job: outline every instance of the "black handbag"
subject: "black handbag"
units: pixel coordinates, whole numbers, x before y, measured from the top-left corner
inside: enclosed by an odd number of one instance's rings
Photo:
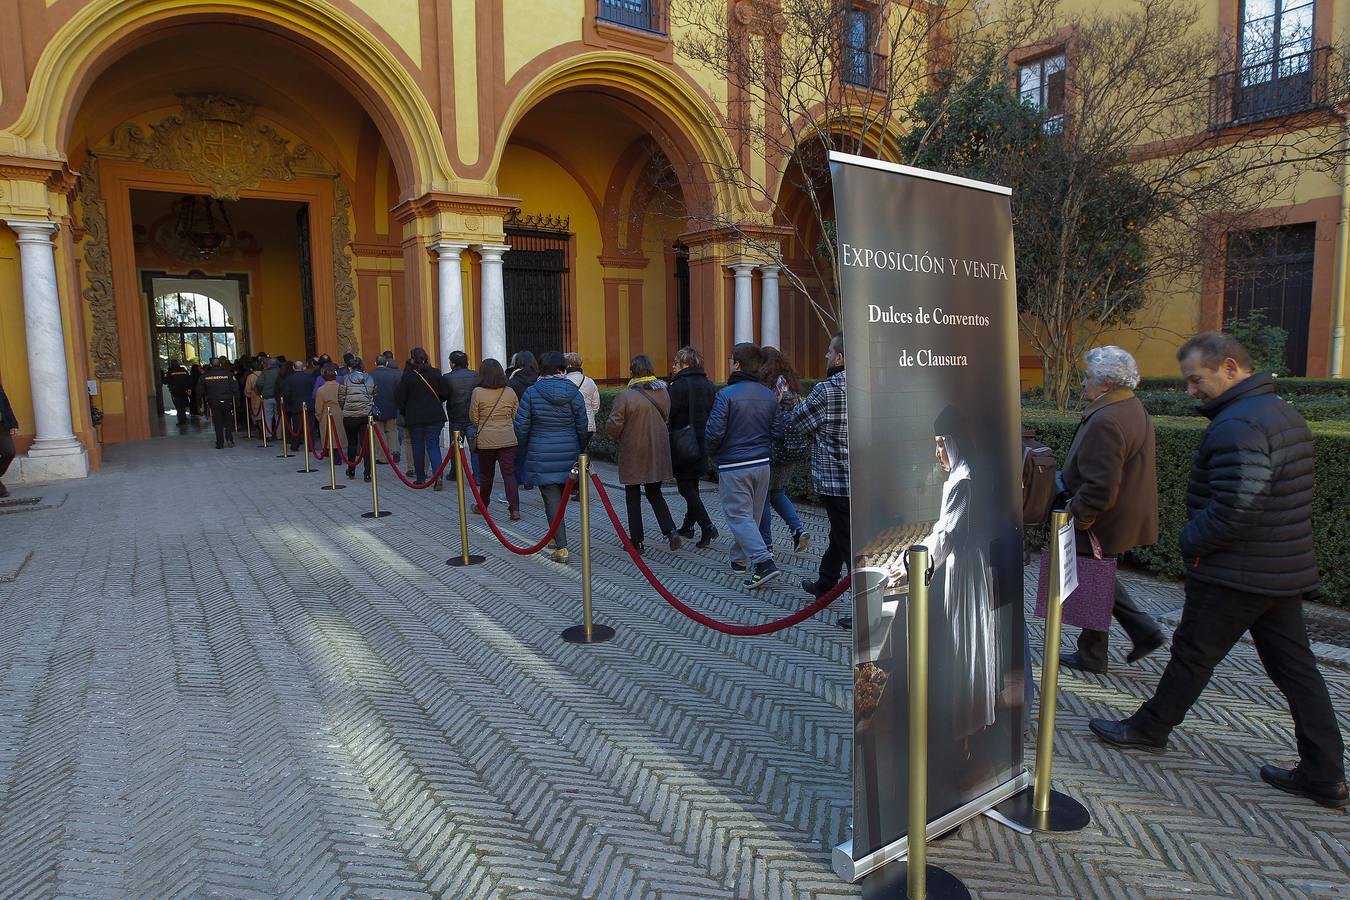
[[[675,467],[687,467],[697,464],[702,458],[702,453],[694,427],[690,424],[674,430],[669,433],[672,461]]]

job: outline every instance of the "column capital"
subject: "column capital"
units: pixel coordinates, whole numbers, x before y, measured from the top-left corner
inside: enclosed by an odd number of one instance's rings
[[[18,243],[42,243],[50,245],[53,237],[59,227],[58,223],[45,220],[5,219],[5,224],[15,231],[18,236]]]
[[[506,244],[477,244],[472,246],[477,251],[484,261],[493,262],[500,261],[503,254],[511,249],[510,245]]]
[[[782,267],[778,264],[774,263],[769,263],[758,266],[759,270],[763,278],[776,279]]]
[[[468,243],[448,241],[439,241],[429,245],[428,249],[435,252],[441,261],[452,261],[458,259],[461,253],[470,247]]]
[[[726,267],[734,271],[737,277],[750,277],[759,264],[745,261],[726,263]]]

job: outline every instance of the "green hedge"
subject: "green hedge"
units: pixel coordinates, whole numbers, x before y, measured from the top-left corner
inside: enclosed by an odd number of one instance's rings
[[[1312,425],[1315,441],[1315,464],[1314,527],[1318,559],[1322,575],[1322,588],[1315,599],[1333,605],[1350,607],[1350,422],[1317,422]],[[1154,422],[1157,439],[1157,467],[1160,519],[1158,544],[1136,549],[1127,555],[1127,560],[1153,573],[1178,578],[1184,573],[1178,547],[1179,533],[1186,520],[1185,491],[1191,463],[1208,422],[1201,417],[1155,417]],[[1078,415],[1028,410],[1023,415],[1024,423],[1035,430],[1037,438],[1054,449],[1061,464],[1078,422]]]
[[[1302,396],[1331,396],[1350,397],[1350,379],[1322,379],[1298,377],[1281,377],[1277,379],[1278,393],[1287,399]],[[1178,376],[1140,378],[1139,391],[1176,391],[1184,393],[1184,381]]]
[[[1350,420],[1350,395],[1340,396],[1329,393],[1290,393],[1285,391],[1285,379],[1279,379],[1280,393],[1309,421],[1340,420]],[[1136,394],[1152,416],[1186,417],[1198,416],[1199,403],[1181,390],[1154,390],[1141,387]],[[1053,403],[1041,396],[1030,395],[1023,398],[1024,409],[1043,411],[1054,411]],[[1085,405],[1081,401],[1071,405],[1075,409],[1080,409]]]

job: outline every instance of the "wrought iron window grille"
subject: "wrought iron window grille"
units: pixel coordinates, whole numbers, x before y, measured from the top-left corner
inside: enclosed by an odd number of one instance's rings
[[[1210,127],[1216,129],[1293,115],[1298,113],[1325,108],[1329,105],[1328,85],[1332,47],[1325,46],[1308,51],[1274,57],[1211,77]]]
[[[653,34],[664,35],[668,34],[668,0],[598,0],[597,20],[639,30]]]

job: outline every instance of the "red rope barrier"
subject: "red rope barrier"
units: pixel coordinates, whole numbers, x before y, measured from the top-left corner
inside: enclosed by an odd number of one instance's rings
[[[347,458],[341,442],[334,434],[332,441],[333,447],[337,456],[337,460],[347,467],[354,469],[356,465],[362,462],[368,449],[369,440],[362,442],[360,449],[354,461]],[[331,425],[331,417],[330,418],[330,432],[336,427]]]
[[[376,429],[374,433],[383,451],[390,469],[408,487],[415,490],[422,490],[433,485],[436,481],[440,479],[452,458],[452,454],[448,452],[444,455],[442,463],[432,475],[424,482],[419,483],[408,479],[397,465],[393,462],[391,453],[380,430]]]
[[[668,591],[654,575],[637,552],[616,513],[598,475],[591,474],[591,478],[606,511],[625,549],[637,567],[649,583],[665,601],[687,617],[707,627],[722,633],[739,636],[758,636],[783,630],[817,614],[837,599],[849,587],[850,579],[847,575],[810,605],[782,619],[754,626],[726,624],[693,610]]]
[[[457,449],[465,475],[481,514],[500,543],[508,550],[519,555],[530,555],[544,548],[553,537],[560,526],[575,483],[575,477],[570,477],[564,486],[562,500],[547,533],[537,544],[530,547],[517,547],[506,538],[488,512],[487,506],[483,501],[477,484],[472,476],[467,457],[462,447]]]

